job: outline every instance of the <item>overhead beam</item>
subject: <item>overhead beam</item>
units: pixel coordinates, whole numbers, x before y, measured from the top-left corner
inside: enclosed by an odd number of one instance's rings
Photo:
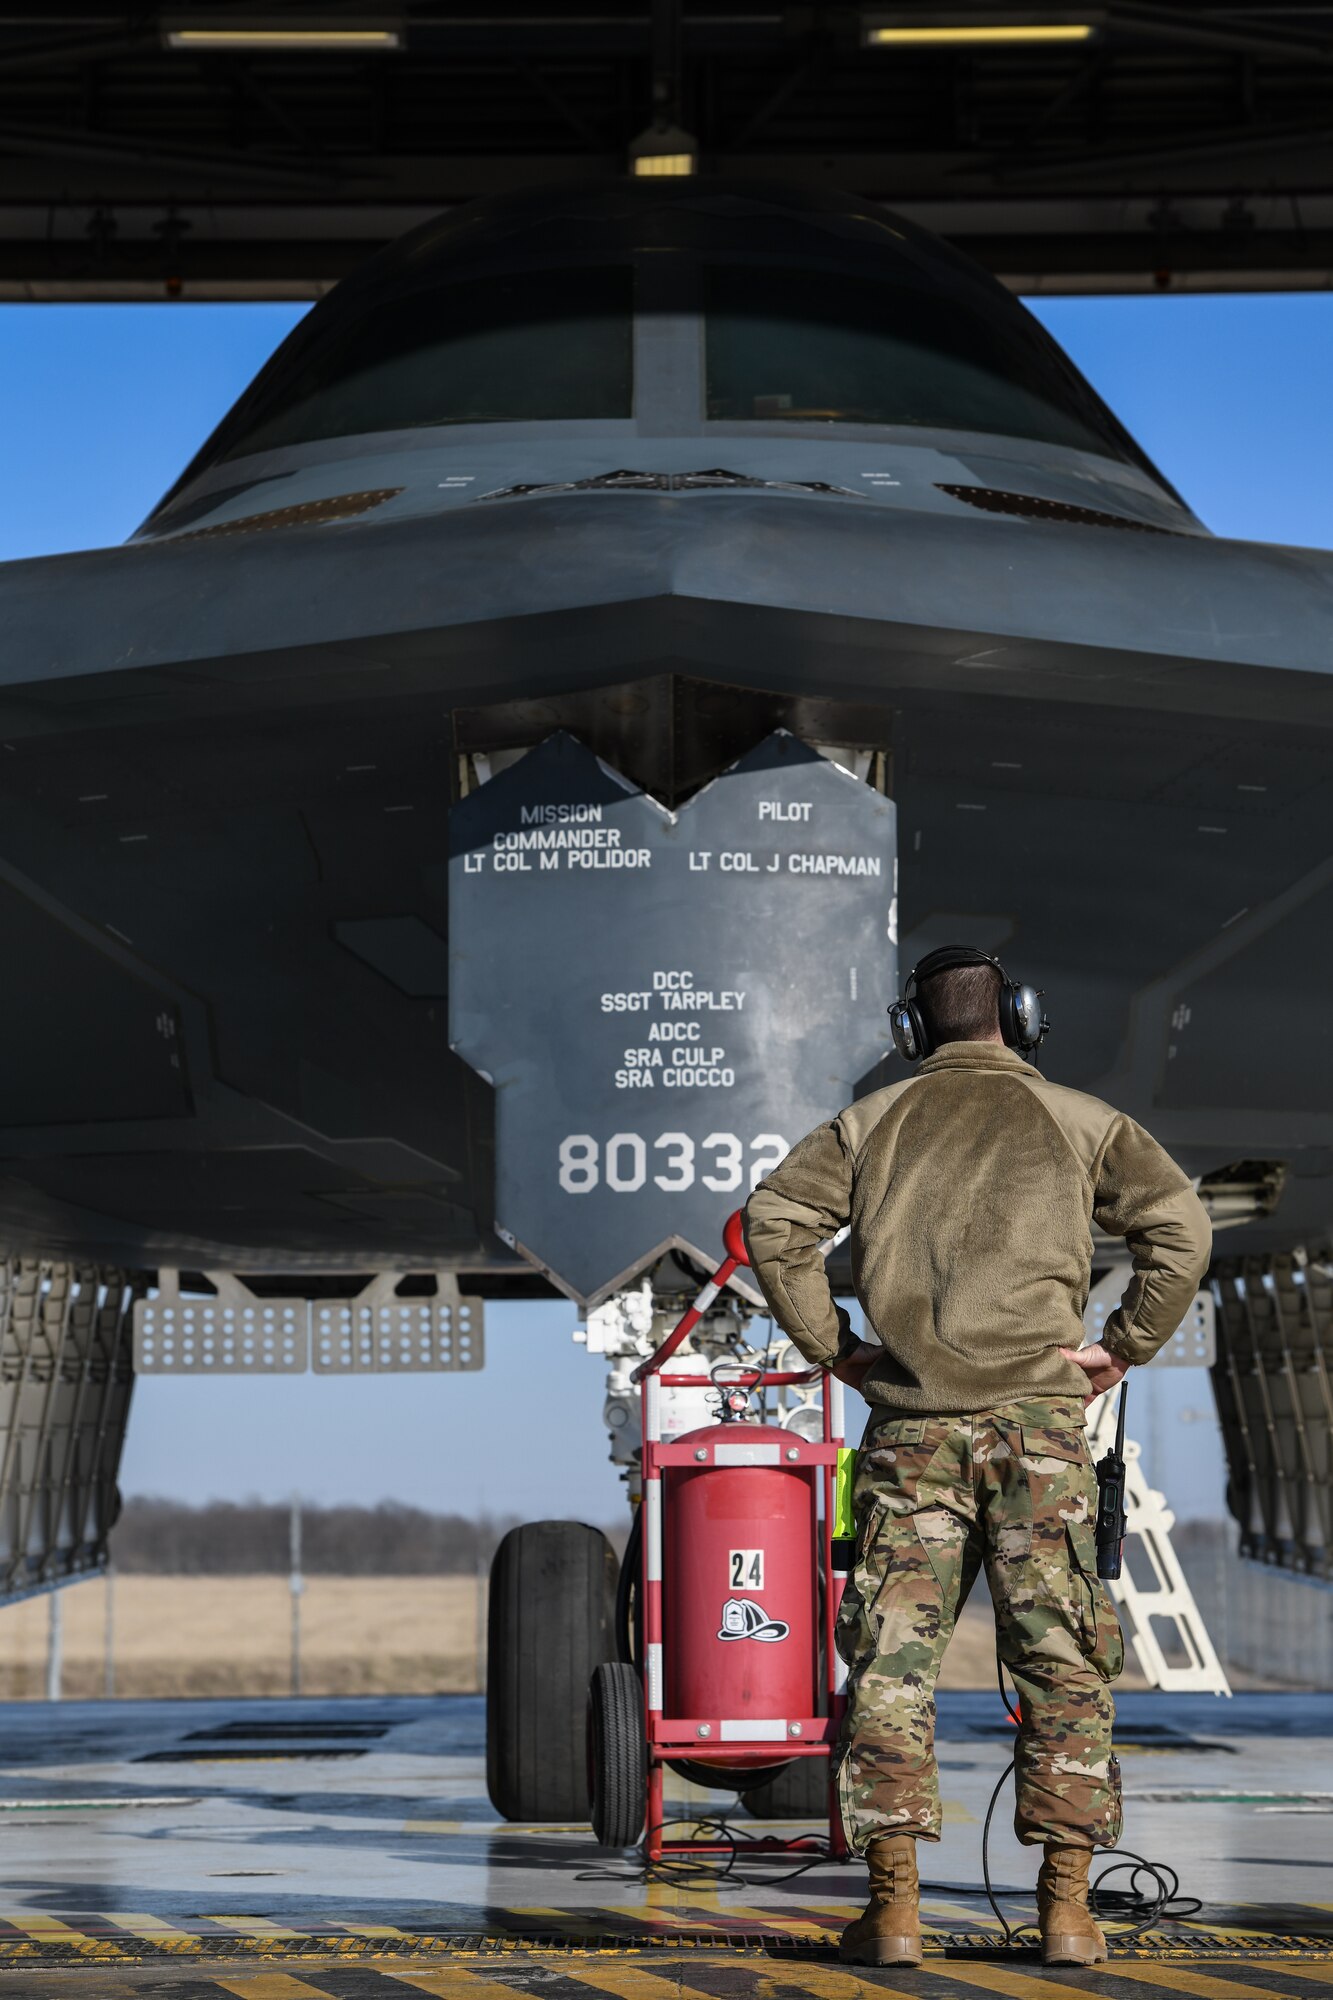
[[[1063,190],[1086,189],[1110,178],[1221,161],[1227,165],[1242,157],[1252,166],[1261,155],[1295,151],[1326,152],[1333,134],[1333,119],[1287,127],[1244,125],[1195,136],[1175,144],[1107,150],[1099,153],[1066,154],[1048,161],[1016,163],[998,159],[987,162],[1000,182],[1015,188],[1055,186]],[[1317,178],[1327,180],[1327,170]]]
[[[1264,56],[1279,60],[1333,62],[1333,39],[1263,25],[1261,17],[1247,22],[1242,9],[1211,22],[1204,13],[1150,5],[1123,4],[1112,7],[1107,27],[1113,40],[1118,30],[1123,34],[1189,46]]]
[[[153,30],[136,29],[128,32],[72,34],[34,43],[0,44],[0,78],[62,64],[112,60],[122,56],[142,54],[161,46]]]
[[[316,168],[293,161],[271,159],[239,152],[205,153],[83,131],[4,121],[0,123],[0,152],[51,159],[144,166],[211,184],[246,183],[281,188],[332,186],[340,179],[339,169],[333,165]]]
[[[1333,6],[1280,9],[1243,0],[1104,0],[1112,31],[1082,54],[877,54],[859,49],[855,0],[598,0],[395,0],[412,25],[410,48],[388,61],[297,54],[225,57],[175,54],[159,46],[156,0],[0,0],[0,263],[8,296],[152,296],[168,274],[187,296],[311,296],[412,219],[478,196],[566,186],[623,173],[627,146],[652,116],[650,96],[698,135],[703,173],[845,191],[901,209],[972,249],[1011,283],[1063,289],[1324,284],[1333,191],[1333,119],[1324,100],[1333,47]]]
[[[42,233],[43,213],[0,209],[0,300],[315,299],[390,239],[439,211],[428,207],[360,211],[360,220],[339,209],[283,210],[282,227],[261,238],[244,234],[244,213],[185,207],[176,211],[177,241],[170,258],[159,234],[162,211],[116,212],[114,230],[85,213],[54,235]],[[904,203],[898,210],[941,233],[1020,293],[1074,293],[1322,289],[1333,286],[1333,200],[1324,200],[1298,228],[1230,229],[1217,209],[1197,226],[1177,216],[1168,228],[1154,227],[1142,202],[1126,228],[1120,203],[1055,205],[1044,223],[1028,210],[1019,227],[1007,226],[1003,207],[978,204]]]

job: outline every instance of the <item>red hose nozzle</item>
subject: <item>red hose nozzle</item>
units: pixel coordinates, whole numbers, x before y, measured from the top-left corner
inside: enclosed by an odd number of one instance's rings
[[[750,1262],[745,1245],[743,1232],[744,1210],[737,1210],[728,1218],[723,1231],[723,1242],[728,1256],[737,1264],[748,1268]]]

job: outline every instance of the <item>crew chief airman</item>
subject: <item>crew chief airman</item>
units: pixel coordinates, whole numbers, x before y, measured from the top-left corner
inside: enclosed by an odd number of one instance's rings
[[[826,1363],[871,1404],[856,1474],[857,1555],[838,1618],[838,1647],[849,1668],[847,1715],[836,1763],[846,1836],[869,1863],[871,1903],[842,1937],[847,1962],[897,1966],[920,1962],[916,1839],[939,1840],[940,1808],[933,1744],[935,1678],[960,1610],[983,1564],[995,1609],[999,1650],[1021,1696],[1015,1828],[1022,1842],[1045,1845],[1037,1895],[1045,1963],[1093,1964],[1107,1955],[1087,1903],[1091,1854],[1120,1839],[1121,1802],[1109,1687],[1124,1661],[1120,1625],[1094,1561],[1095,1477],[1086,1437],[1084,1404],[1155,1354],[1184,1318],[1210,1256],[1211,1225],[1185,1174],[1139,1125],[1098,1100],[1050,1082],[1028,1061],[1045,1031],[1036,994],[1008,982],[996,961],[967,947],[947,947],[921,962],[892,1013],[900,1051],[926,1058],[911,1076],[863,1099],[802,1140],[748,1200],[745,1231],[753,1268],[775,1319],[809,1361]],[[1099,1343],[1080,1347],[1092,1257],[1090,1222],[1129,1246],[1134,1274]],[[858,1342],[831,1294],[820,1244],[848,1224],[855,1289],[877,1341]]]

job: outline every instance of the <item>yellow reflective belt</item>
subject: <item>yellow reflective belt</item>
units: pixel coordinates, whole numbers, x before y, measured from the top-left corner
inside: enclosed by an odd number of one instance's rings
[[[857,1451],[852,1447],[843,1447],[838,1450],[835,1485],[835,1503],[833,1540],[851,1541],[855,1539],[856,1529],[853,1508],[853,1491],[856,1467]]]

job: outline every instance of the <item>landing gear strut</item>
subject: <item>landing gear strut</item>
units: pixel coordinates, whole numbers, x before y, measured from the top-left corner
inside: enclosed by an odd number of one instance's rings
[[[623,1576],[609,1542],[593,1527],[571,1522],[532,1523],[511,1531],[499,1545],[492,1568],[487,1679],[487,1784],[496,1811],[513,1821],[586,1823],[591,1812],[599,1841],[608,1846],[632,1846],[643,1832],[646,1767],[636,1522]],[[711,1302],[673,1363],[674,1385],[659,1392],[665,1441],[713,1421],[722,1384],[767,1373],[785,1378],[765,1399],[766,1420],[788,1432],[794,1444],[823,1438],[821,1398],[805,1364],[786,1342],[750,1328],[764,1309],[736,1290],[724,1290]],[[608,1371],[605,1409],[613,1462],[622,1468],[637,1517],[641,1492],[640,1393],[630,1377],[680,1319],[683,1300],[699,1284],[698,1274],[669,1260],[654,1275],[593,1311],[576,1337],[605,1359]],[[680,1776],[727,1790],[733,1781],[747,1810],[758,1819],[822,1818],[827,1810],[827,1771],[823,1758],[780,1759],[745,1769],[710,1768],[686,1756],[671,1761]],[[602,1775],[595,1793],[590,1783],[589,1764]]]

